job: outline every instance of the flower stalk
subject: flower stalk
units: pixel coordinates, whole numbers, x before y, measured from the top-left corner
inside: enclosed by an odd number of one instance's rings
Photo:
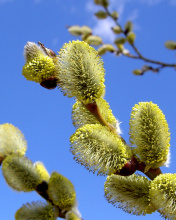
[[[117,133],[116,128],[111,125],[112,124],[107,123],[107,121],[103,118],[102,114],[101,114],[96,102],[93,102],[95,103],[91,103],[84,106],[91,112],[89,113],[91,113],[95,116],[100,123],[100,124],[109,128],[109,130],[119,137],[126,145],[126,141]]]

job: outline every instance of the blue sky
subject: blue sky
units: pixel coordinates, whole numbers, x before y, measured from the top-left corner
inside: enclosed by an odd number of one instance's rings
[[[1,52],[0,57],[1,62],[0,99],[1,104],[0,111],[0,123],[11,123],[19,128],[24,134],[28,143],[27,157],[34,161],[42,161],[50,173],[56,170],[72,181],[75,187],[80,211],[84,220],[131,219],[162,219],[158,213],[141,217],[132,216],[113,206],[104,199],[104,187],[105,177],[96,176],[74,161],[72,155],[69,151],[69,138],[75,131],[71,121],[71,110],[74,100],[63,96],[58,89],[50,91],[43,88],[38,84],[26,80],[21,74],[24,63],[23,48],[27,41],[42,42],[47,47],[57,52],[65,42],[78,39],[68,33],[66,26],[77,24],[90,26],[96,34],[102,35],[104,43],[113,41],[113,36],[109,29],[114,24],[110,21],[97,21],[93,15],[99,8],[93,5],[93,0],[51,0],[0,0],[0,28],[1,32],[0,41]],[[131,108],[140,101],[152,101],[159,105],[166,117],[171,131],[171,163],[169,168],[162,168],[163,172],[175,173],[176,167],[175,163],[176,147],[176,95],[176,71],[168,67],[158,74],[148,72],[143,76],[133,76],[132,71],[143,66],[143,62],[107,54],[103,56],[106,72],[105,80],[106,88],[106,93],[105,97],[109,103],[114,114],[120,121],[124,139],[128,142],[129,123]],[[137,36],[136,45],[146,57],[171,63],[175,63],[175,52],[167,50],[164,46],[165,40],[176,40],[175,30],[176,22],[176,0],[112,0],[111,9],[120,12],[120,23],[124,24],[130,18],[134,23],[134,30]],[[35,192],[29,193],[18,193],[9,188],[0,174],[0,185],[1,197],[0,201],[1,219],[12,220],[16,211],[23,204],[41,199]]]

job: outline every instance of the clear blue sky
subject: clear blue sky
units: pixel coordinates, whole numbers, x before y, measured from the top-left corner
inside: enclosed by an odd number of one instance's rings
[[[89,172],[83,167],[74,161],[72,155],[69,151],[69,138],[75,131],[71,121],[71,110],[74,100],[63,96],[58,89],[50,91],[45,89],[38,84],[26,80],[21,74],[24,63],[23,52],[23,48],[27,41],[42,42],[47,47],[52,49],[57,53],[64,43],[69,41],[78,39],[70,35],[67,31],[66,26],[75,24],[88,25],[93,28],[97,34],[103,34],[104,43],[112,41],[113,37],[106,27],[114,25],[109,21],[104,23],[97,22],[92,13],[99,9],[92,5],[93,0],[22,0],[0,0],[0,62],[1,68],[0,73],[1,77],[0,84],[0,123],[11,123],[19,128],[24,134],[28,143],[27,157],[34,161],[42,161],[50,173],[53,171],[58,171],[72,181],[76,189],[79,206],[80,211],[84,220],[130,219],[162,219],[158,213],[141,217],[132,216],[113,206],[104,199],[104,185],[105,177],[96,176]],[[172,69],[167,68],[158,74],[148,73],[141,77],[134,76],[131,71],[142,66],[143,62],[132,60],[122,57],[116,57],[111,54],[103,56],[106,72],[106,93],[105,97],[110,104],[114,114],[121,122],[121,128],[123,132],[123,136],[128,143],[129,122],[131,109],[136,103],[143,101],[152,101],[160,106],[166,116],[171,132],[171,161],[170,168],[162,168],[163,172],[175,172],[176,168],[175,159],[176,149],[176,72]],[[135,0],[131,1],[127,0],[112,0],[112,9],[116,10],[120,12],[120,23],[124,24],[128,19],[132,19],[134,23],[134,29],[137,35],[136,44],[142,53],[147,57],[172,63],[176,61],[175,52],[165,49],[164,44],[165,40],[176,40],[175,30],[176,24],[176,1],[172,0]],[[0,207],[2,220],[12,220],[17,209],[19,209],[23,204],[41,199],[35,192],[31,193],[18,193],[10,189],[0,174]]]

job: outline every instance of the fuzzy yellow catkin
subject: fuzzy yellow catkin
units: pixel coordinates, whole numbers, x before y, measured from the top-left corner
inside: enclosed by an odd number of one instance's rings
[[[35,189],[42,181],[41,175],[39,174],[37,170],[29,159],[25,157],[17,155],[11,155],[6,157],[2,164],[2,169],[3,175],[8,185],[15,190],[19,191],[23,191],[26,192],[35,190]]]
[[[176,174],[167,173],[165,174],[161,174],[154,179],[151,183],[151,187],[150,192],[151,203],[156,207],[162,216],[166,219],[175,220],[176,218]]]
[[[11,124],[6,123],[0,125],[0,156],[4,157],[10,154],[14,154],[24,155],[27,149],[27,143],[24,136],[20,130],[16,127]]]
[[[48,203],[40,202],[39,201],[37,202],[28,203],[24,205],[18,210],[17,211],[15,215],[15,220],[55,220],[58,218],[55,215],[53,206],[52,205]]]
[[[81,41],[71,41],[73,42],[66,43],[60,51],[58,59],[59,59],[59,67],[60,71],[55,75],[59,80],[59,84],[58,84],[61,89],[63,93],[69,97],[76,97],[80,101],[86,104],[93,102],[104,95],[104,91],[105,87],[104,82],[104,77],[105,71],[103,65],[103,63],[96,50],[85,42]]]
[[[89,111],[85,106],[84,104],[77,100],[75,104],[73,105],[72,110],[72,119],[73,125],[77,128],[82,126],[86,124],[99,124],[99,122]],[[117,133],[121,134],[119,124],[120,124],[113,114],[107,101],[101,98],[96,100],[97,105],[103,118],[110,124],[117,129]]]
[[[80,220],[82,219],[78,217],[74,212],[70,211],[68,212],[67,212],[66,216],[66,220]]]
[[[37,83],[41,83],[42,81],[47,79],[54,75],[55,71],[55,66],[53,61],[52,58],[46,56],[40,55],[39,56],[25,64],[23,68],[22,73],[25,77],[27,80],[34,81]]]
[[[56,206],[57,206],[63,211],[68,211],[72,209],[75,205],[76,201],[76,195],[74,187],[70,180],[67,179],[67,178],[60,174],[56,172],[53,172],[49,180],[48,187],[48,193],[49,197],[53,202]]]
[[[150,181],[145,177],[138,175],[134,174],[132,175],[127,177],[116,175],[114,175],[108,176],[104,186],[105,188],[105,196],[109,203],[113,204],[114,206],[122,209],[126,212],[135,215],[143,215],[150,214],[156,210],[150,203],[149,191],[150,187]]]
[[[38,174],[39,172],[42,179],[43,180],[47,182],[49,181],[50,176],[43,163],[39,161],[34,164],[34,165],[38,172]]]
[[[131,149],[127,145],[123,143],[121,139],[106,127],[99,124],[86,124],[78,129],[70,138],[71,146],[71,151],[74,156],[74,158],[77,162],[86,167],[86,168],[94,173],[96,172],[101,175],[109,175],[118,171],[129,161],[132,156]]]
[[[36,44],[32,42],[27,42],[27,43],[24,48],[24,55],[26,60],[26,64],[23,67],[22,73],[25,77],[27,80],[34,81],[37,83],[41,83],[42,81],[47,79],[55,75],[55,72],[57,72],[57,65],[55,66],[53,59],[45,54],[41,47],[40,47]]]
[[[131,113],[130,126],[130,141],[133,146],[135,146],[134,151],[139,157],[142,162],[146,163],[148,168],[157,168],[161,166],[168,166],[169,161],[170,135],[169,128],[165,116],[156,104],[154,104],[151,102],[141,102],[134,106]]]

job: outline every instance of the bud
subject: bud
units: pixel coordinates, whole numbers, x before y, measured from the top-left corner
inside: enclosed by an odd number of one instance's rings
[[[85,34],[82,34],[81,39],[82,41],[86,41],[86,39],[89,38],[87,37],[91,35],[87,34],[89,35]]]
[[[85,42],[78,41],[74,41],[64,45],[64,47],[60,50],[59,55],[59,63],[60,71],[57,77],[60,80],[59,85],[66,96],[71,97],[76,97],[80,101],[86,104],[93,102],[104,95],[104,87],[105,89],[104,80],[104,72],[103,63],[98,54],[96,50]]]
[[[102,56],[103,55],[107,52],[106,47],[105,49],[104,45],[100,47],[99,47],[97,51],[98,53],[98,55]]]
[[[92,31],[90,27],[86,26],[82,26],[81,29],[82,34],[84,35],[88,35],[92,34]]]
[[[109,0],[94,0],[94,3],[97,5],[101,5],[106,8],[109,6]]]
[[[131,21],[127,21],[125,25],[125,33],[127,34],[132,31],[133,27],[133,23]]]
[[[11,155],[6,157],[2,164],[2,169],[3,175],[8,185],[13,188],[13,189],[18,191],[22,191],[26,192],[35,190],[35,189],[42,181],[42,179],[40,175],[35,167],[32,163],[28,158],[16,155]]]
[[[116,49],[112,46],[114,45],[109,44],[104,44],[104,48],[105,47],[107,51],[112,52],[116,51],[114,50]]]
[[[165,47],[168,49],[172,50],[176,50],[176,41],[166,41],[165,43]]]
[[[31,202],[33,203],[28,203],[24,205],[18,210],[17,211],[15,215],[15,220],[22,220],[26,219],[35,220],[45,220],[43,219],[50,220],[55,220],[58,218],[55,215],[53,206],[51,204],[42,202]]]
[[[133,174],[133,175],[126,177],[115,175],[108,176],[104,186],[105,188],[105,196],[109,203],[113,204],[114,206],[122,209],[126,212],[135,215],[143,215],[150,214],[156,210],[150,203],[149,191],[150,187],[150,181],[145,177]]]
[[[104,44],[103,46],[99,47],[97,51],[99,55],[103,55],[104,54],[108,51],[110,52],[114,52],[115,50],[113,46],[114,45],[108,44]]]
[[[81,37],[84,42],[88,36],[92,34],[92,31],[90,27],[86,26],[83,26],[81,27],[82,35]]]
[[[120,138],[106,127],[99,124],[87,124],[77,130],[70,138],[71,144],[71,151],[74,156],[74,158],[77,162],[86,167],[86,168],[94,173],[97,172],[97,175],[110,175],[119,171],[124,165],[130,159],[132,155],[131,150],[128,146],[124,144]]]
[[[136,75],[143,75],[143,71],[140,69],[135,69],[134,71],[133,69],[133,74]]]
[[[94,4],[99,5],[101,5],[101,0],[94,0]]]
[[[5,158],[7,156],[11,154],[17,154],[23,156],[25,153],[27,149],[27,143],[24,136],[20,130],[16,127],[11,124],[6,123],[0,125],[0,156]]]
[[[99,10],[99,11],[95,13],[95,16],[99,19],[103,19],[107,18],[107,13],[105,11]]]
[[[48,56],[53,58],[56,57],[56,53],[52,50],[48,48],[45,48],[46,51]],[[43,46],[44,48],[44,45]],[[57,59],[56,58],[56,60],[57,60]]]
[[[48,189],[48,193],[49,197],[53,202],[56,206],[58,206],[64,213],[64,211],[68,211],[75,206],[76,200],[76,195],[74,187],[70,180],[67,179],[67,178],[56,172],[53,172],[49,180]]]
[[[76,25],[69,27],[68,30],[73,36],[80,36],[82,33],[82,28],[80,26]]]
[[[91,35],[87,37],[85,41],[89,44],[94,46],[98,46],[102,44],[103,43],[101,38],[99,36]]]
[[[151,187],[150,192],[151,203],[154,204],[154,205],[165,219],[175,219],[176,211],[176,174],[172,174],[169,173],[165,174],[161,174],[154,179],[151,183]]]
[[[122,45],[126,42],[126,38],[122,37],[118,37],[120,38],[116,38],[114,42],[116,45]]]
[[[161,166],[165,166],[168,161],[170,144],[170,134],[168,125],[164,115],[157,105],[150,102],[140,102],[139,104],[134,106],[132,110],[130,122],[130,140],[131,144],[135,146],[134,150],[135,154],[139,156],[140,160],[146,164],[148,168],[152,168],[155,169]]]
[[[127,50],[125,49],[123,44],[117,44],[116,46],[118,47],[119,51],[117,51],[117,55],[121,55],[123,53],[125,53],[123,52]]]
[[[123,31],[120,26],[117,25],[117,26],[112,27],[112,29],[115,34],[119,34],[123,32]]]
[[[113,18],[113,19],[117,20],[119,16],[118,12],[114,11],[111,13],[111,15]]]
[[[136,38],[136,37],[135,33],[131,32],[127,35],[127,40],[129,43],[129,44],[133,45]]]
[[[142,70],[144,72],[151,70],[153,70],[151,66],[147,65],[143,65]]]

